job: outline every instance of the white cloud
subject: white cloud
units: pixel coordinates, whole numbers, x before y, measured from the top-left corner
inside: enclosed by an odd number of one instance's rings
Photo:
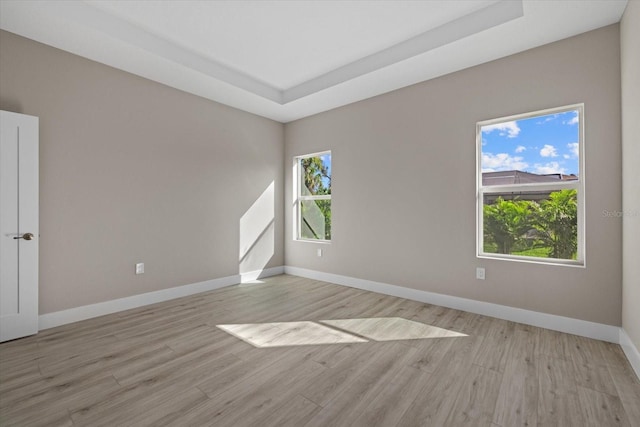
[[[558,156],[556,147],[555,147],[551,145],[545,144],[543,148],[540,151],[540,155],[543,157],[556,157]]]
[[[516,146],[515,153],[520,153],[525,151],[526,149],[526,147],[522,146],[518,146],[517,148]]]
[[[558,114],[553,114],[553,115],[546,116],[544,120],[542,120],[535,123],[539,125],[542,124],[543,124],[556,119],[558,116]]]
[[[564,121],[563,124],[571,125],[578,124],[579,122],[579,115],[577,111],[576,110],[574,117],[573,117],[568,121]]]
[[[499,153],[495,155],[491,153],[482,153],[482,171],[485,172],[501,171],[506,170],[523,170],[529,167],[527,163],[523,161],[523,157],[515,156],[511,156],[506,153]]]
[[[520,129],[518,126],[516,121],[512,121],[508,122],[500,123],[490,125],[482,126],[482,133],[489,133],[495,130],[499,131],[501,136],[506,136],[510,138],[514,138],[518,136]]]
[[[565,159],[570,159],[571,157],[570,155],[566,154],[564,154],[563,157]]]
[[[534,173],[543,175],[546,174],[550,174],[559,173],[566,174],[566,169],[560,166],[559,162],[551,162],[544,164],[534,164]]]
[[[575,142],[577,143],[571,143],[567,144],[567,146],[570,150],[572,157],[577,158],[579,155],[579,143]]]

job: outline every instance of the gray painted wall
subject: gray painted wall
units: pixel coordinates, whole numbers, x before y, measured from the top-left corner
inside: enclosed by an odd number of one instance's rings
[[[630,1],[627,6],[621,22],[621,58],[622,80],[622,110],[623,212],[627,214],[622,218],[623,226],[623,294],[622,325],[637,349],[640,349],[640,187],[640,119],[640,2]]]
[[[0,32],[0,108],[41,117],[41,313],[45,313],[284,264],[620,326],[622,306],[622,221],[603,216],[601,211],[621,209],[620,36],[617,24],[285,125],[217,104],[5,32]],[[587,268],[539,265],[495,260],[478,260],[475,256],[475,125],[477,121],[584,101],[586,128]],[[292,241],[291,174],[292,156],[329,149],[333,151],[333,243],[322,246],[325,256],[316,258],[317,244]],[[475,281],[475,266],[487,267],[487,281]],[[140,277],[132,274],[135,262],[145,262],[147,272]],[[625,324],[639,324],[632,310],[626,309]],[[637,293],[624,303],[628,307],[637,300]],[[622,34],[623,47],[634,37]]]
[[[0,109],[40,116],[40,218],[41,222],[40,263],[40,314],[221,277],[283,264],[283,142],[283,124],[224,106],[5,32],[0,32]],[[242,218],[251,216],[263,230],[241,225]],[[145,262],[146,274],[136,276],[133,269],[136,262]],[[244,260],[240,264],[242,238]]]
[[[619,26],[614,25],[287,124],[285,128],[286,203],[285,260],[287,265],[370,280],[613,325],[621,325],[621,220],[603,217],[603,210],[613,211],[621,208],[620,63]],[[586,268],[535,264],[475,258],[475,125],[477,121],[581,102],[585,103],[586,215]],[[293,241],[291,167],[293,156],[332,149],[332,244],[323,246],[324,256],[316,257],[316,249],[321,244]],[[486,266],[486,281],[475,280],[475,267]]]

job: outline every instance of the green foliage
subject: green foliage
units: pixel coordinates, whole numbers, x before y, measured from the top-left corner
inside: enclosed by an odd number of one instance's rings
[[[493,252],[526,256],[566,259],[575,259],[577,255],[577,190],[561,190],[552,192],[547,199],[538,202],[530,200],[504,200],[500,197],[492,204],[484,205],[484,252]]]
[[[303,173],[303,181],[304,183],[303,194],[316,195],[326,195],[331,194],[331,176],[329,175],[328,168],[324,163],[320,157],[311,157],[301,159],[301,165]]]
[[[562,190],[550,194],[549,198],[536,205],[535,226],[537,233],[536,237],[540,240],[542,245],[550,247],[549,257],[564,259],[575,259],[577,251],[577,194],[576,190]]]
[[[546,258],[549,256],[550,248],[548,247],[534,247],[534,248],[522,250],[523,251],[515,251],[511,254],[515,255],[535,257],[539,257]]]
[[[500,196],[493,204],[484,205],[484,230],[486,243],[494,243],[498,253],[511,254],[515,244],[518,243],[524,233],[531,227],[530,218],[532,211],[531,202],[522,200],[503,200]]]
[[[323,239],[327,240],[331,240],[331,200],[319,200],[315,202],[322,213],[323,213],[325,225],[324,231],[324,235]]]

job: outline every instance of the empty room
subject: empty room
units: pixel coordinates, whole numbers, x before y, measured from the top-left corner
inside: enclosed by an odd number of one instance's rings
[[[640,0],[494,0],[356,1],[0,0],[0,426],[383,426],[640,426]]]

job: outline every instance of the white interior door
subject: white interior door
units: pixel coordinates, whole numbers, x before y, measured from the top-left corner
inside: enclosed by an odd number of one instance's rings
[[[35,334],[38,330],[38,249],[39,245],[38,186],[39,135],[38,130],[38,118],[0,110],[0,342]]]

